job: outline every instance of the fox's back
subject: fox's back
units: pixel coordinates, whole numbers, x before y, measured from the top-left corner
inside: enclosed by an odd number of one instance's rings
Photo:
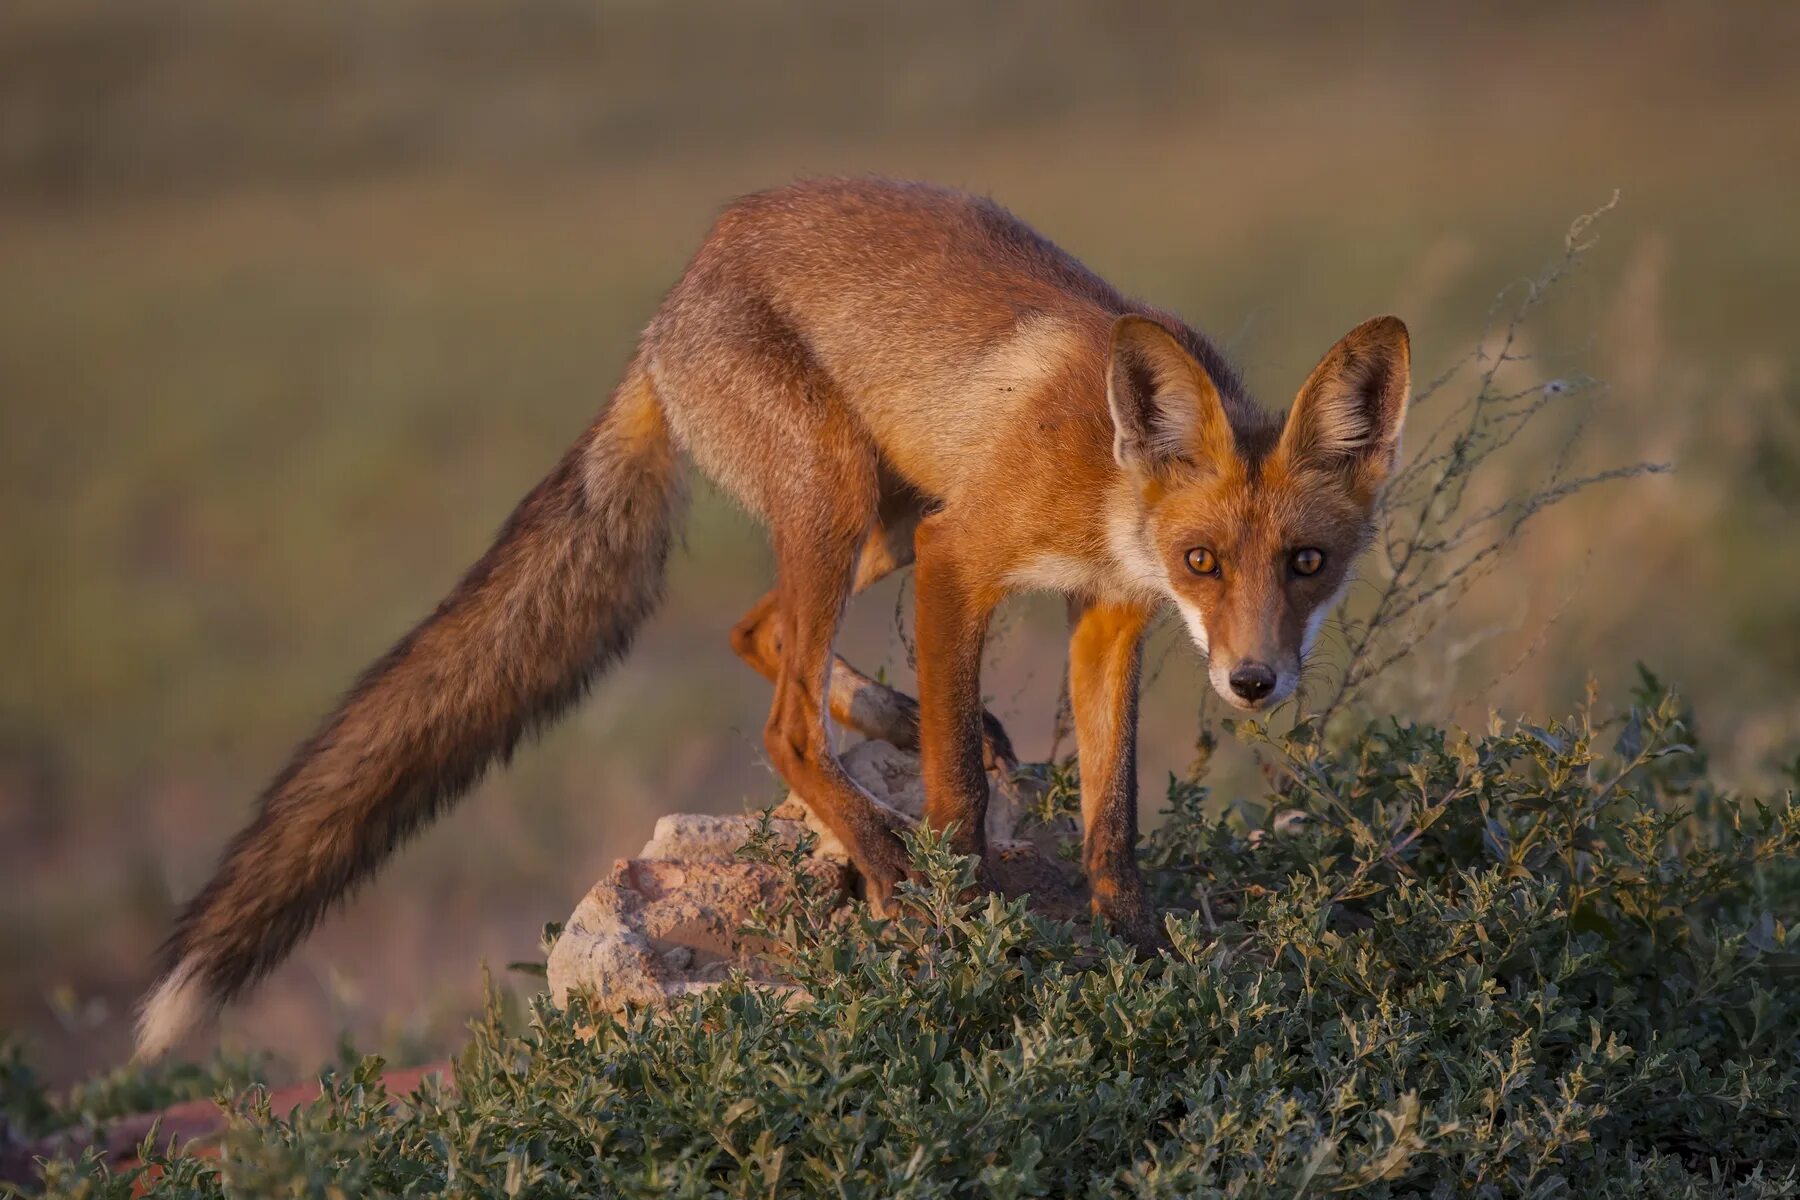
[[[724,212],[650,330],[653,359],[737,352],[745,339],[805,358],[862,418],[887,458],[917,484],[939,495],[953,492],[965,457],[983,451],[995,433],[1031,404],[1034,418],[1061,421],[1075,439],[1110,445],[1103,376],[1108,329],[1121,311],[1145,311],[1031,227],[985,198],[923,184],[873,180],[809,181],[745,197]],[[1209,358],[1217,354],[1192,334]]]
[[[718,223],[707,247],[734,258],[801,323],[864,322],[872,315],[890,332],[925,337],[953,329],[990,337],[1022,314],[1056,312],[1066,317],[1105,316],[1124,305],[1120,294],[1067,253],[992,200],[927,184],[866,180],[805,182],[747,197],[733,205]]]

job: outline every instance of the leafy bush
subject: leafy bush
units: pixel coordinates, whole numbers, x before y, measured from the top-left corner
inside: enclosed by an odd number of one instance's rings
[[[130,1063],[80,1083],[63,1094],[53,1096],[28,1063],[23,1043],[14,1036],[0,1034],[0,1131],[8,1127],[21,1135],[37,1136],[77,1126],[98,1126],[118,1117],[158,1110],[187,1101],[203,1099],[268,1082],[268,1060],[263,1056],[236,1056],[220,1052],[204,1063],[170,1061],[154,1064]]]
[[[1648,677],[1635,706],[1609,723],[1589,710],[1549,727],[1495,724],[1482,735],[1385,723],[1333,747],[1305,725],[1288,736],[1239,727],[1281,770],[1266,807],[1239,805],[1217,817],[1198,779],[1171,779],[1169,813],[1144,850],[1152,885],[1169,905],[1170,954],[1144,962],[1094,931],[1045,922],[996,897],[964,898],[973,867],[922,837],[906,915],[889,923],[801,903],[764,921],[802,995],[732,983],[660,1015],[536,1007],[527,1028],[511,1029],[495,1004],[457,1064],[454,1092],[429,1085],[394,1107],[379,1085],[380,1058],[327,1074],[326,1096],[289,1116],[270,1112],[263,1092],[241,1097],[219,1161],[150,1155],[155,1183],[87,1161],[49,1166],[51,1195],[388,1194],[692,1196],[838,1195],[1429,1196],[1778,1196],[1800,1192],[1800,1003],[1793,919],[1800,904],[1800,807],[1740,800],[1711,786],[1687,716]]]

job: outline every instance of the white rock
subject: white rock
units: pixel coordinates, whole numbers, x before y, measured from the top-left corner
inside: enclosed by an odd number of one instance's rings
[[[720,981],[735,967],[766,976],[757,956],[761,947],[747,941],[740,931],[759,906],[774,908],[797,886],[827,889],[835,900],[848,894],[848,871],[840,864],[812,858],[798,877],[787,868],[763,863],[696,860],[635,859],[617,861],[611,874],[593,886],[571,915],[548,957],[548,986],[559,1006],[572,990],[589,990],[603,1010],[612,1011],[634,1004],[657,1004]]]
[[[741,931],[759,905],[774,908],[797,887],[826,890],[835,902],[848,898],[854,877],[843,847],[797,798],[791,796],[774,813],[774,832],[783,845],[796,846],[809,827],[819,837],[799,876],[786,866],[740,860],[735,852],[757,832],[758,817],[673,814],[659,819],[639,858],[618,861],[609,876],[593,886],[571,915],[548,957],[548,982],[555,1002],[562,1005],[571,991],[588,991],[606,1012],[638,1004],[656,1005],[715,985],[737,967],[780,988]],[[1034,906],[1053,916],[1076,920],[1086,912],[1085,892],[1055,852],[1056,839],[1073,831],[1032,829],[1018,837],[1019,798],[996,791],[990,800],[988,823],[990,875],[1005,894],[1032,893]],[[909,818],[919,818],[923,795],[917,756],[871,740],[854,746],[841,757],[848,773],[878,801]]]

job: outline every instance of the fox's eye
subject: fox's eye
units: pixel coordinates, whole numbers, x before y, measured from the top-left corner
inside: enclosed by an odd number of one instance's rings
[[[1186,553],[1186,562],[1188,567],[1195,575],[1212,576],[1219,574],[1219,564],[1212,550],[1202,547],[1195,547]]]
[[[1315,575],[1322,567],[1325,559],[1323,552],[1315,548],[1303,548],[1294,552],[1291,559],[1292,567],[1296,574],[1303,576]]]

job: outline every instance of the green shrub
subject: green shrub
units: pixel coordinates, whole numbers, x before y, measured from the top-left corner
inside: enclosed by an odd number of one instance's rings
[[[922,875],[903,918],[885,924],[802,905],[768,917],[803,999],[733,983],[662,1014],[619,1018],[539,1004],[527,1028],[512,1031],[495,1006],[457,1063],[454,1092],[429,1086],[391,1109],[374,1059],[328,1075],[325,1098],[290,1115],[272,1113],[254,1089],[239,1105],[219,1162],[150,1156],[164,1172],[151,1194],[662,1196],[1288,1196],[1342,1192],[1373,1196],[1785,1196],[1800,1193],[1800,968],[1792,922],[1800,905],[1800,807],[1735,799],[1710,785],[1686,715],[1648,678],[1635,706],[1609,723],[1589,711],[1548,727],[1494,723],[1484,736],[1386,723],[1333,747],[1304,725],[1289,736],[1241,726],[1281,770],[1265,806],[1238,804],[1220,817],[1198,779],[1171,779],[1169,812],[1144,849],[1153,888],[1171,906],[1169,955],[1140,963],[1118,942],[1038,919],[996,897],[962,900],[973,868],[924,837],[915,846]],[[127,1196],[135,1181],[91,1160],[48,1168],[52,1195]]]
[[[0,1117],[21,1135],[38,1136],[80,1125],[98,1126],[119,1117],[163,1109],[183,1102],[207,1098],[268,1082],[268,1060],[263,1056],[236,1056],[220,1052],[204,1063],[174,1061],[152,1064],[130,1063],[82,1082],[61,1095],[52,1095],[29,1065],[22,1042],[11,1036],[0,1035]]]

